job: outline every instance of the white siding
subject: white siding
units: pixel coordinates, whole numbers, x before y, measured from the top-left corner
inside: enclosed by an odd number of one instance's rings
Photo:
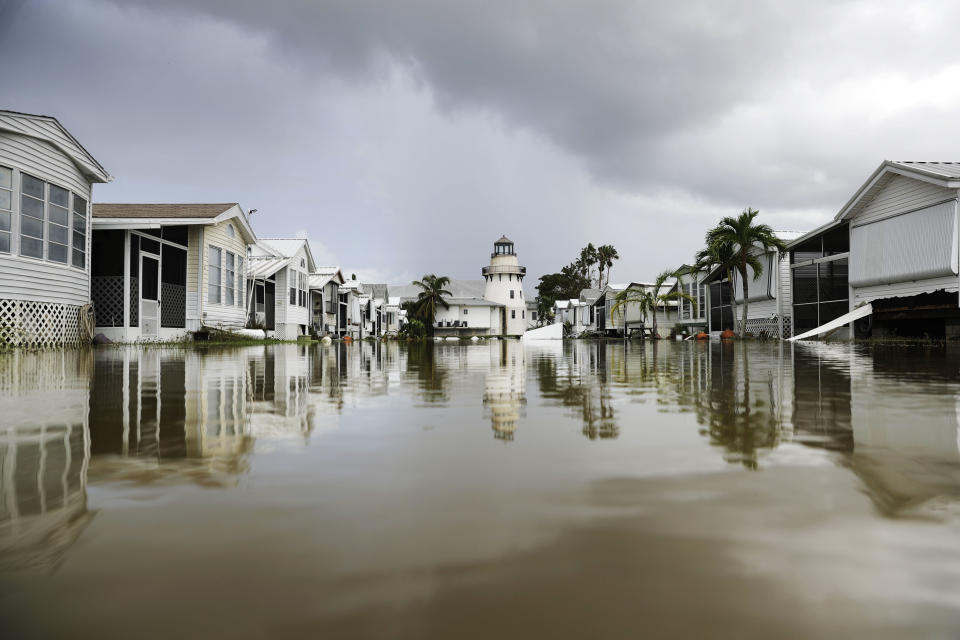
[[[199,294],[202,298],[203,325],[227,329],[238,329],[245,326],[246,309],[242,301],[237,301],[236,274],[234,276],[234,301],[232,305],[226,304],[225,289],[222,289],[221,303],[211,303],[207,297],[208,273],[208,247],[218,247],[222,249],[221,288],[225,285],[226,271],[226,251],[244,259],[243,270],[247,269],[246,244],[235,222],[229,220],[213,225],[204,226],[202,233],[202,260],[198,279],[200,283]],[[232,224],[234,228],[234,234],[231,238],[227,233],[228,225]],[[246,278],[242,277],[242,281],[246,291]],[[188,288],[189,286],[189,270],[188,272]]]
[[[792,272],[788,254],[780,261],[779,268],[779,286],[778,297],[781,301],[780,306],[784,317],[792,317]]]
[[[951,201],[906,214],[873,221],[868,224],[856,224],[851,230],[851,247],[850,284],[856,287],[870,286],[888,283],[916,281],[958,274],[956,208],[956,201]]]
[[[929,206],[957,196],[957,190],[944,188],[934,184],[898,175],[894,175],[878,192],[863,209],[854,216],[850,223],[857,224],[884,219],[892,215]]]
[[[88,303],[90,299],[89,285],[90,249],[92,235],[89,222],[90,214],[91,186],[69,158],[49,143],[0,130],[0,165],[14,168],[14,182],[11,254],[0,254],[0,298],[80,305]],[[20,171],[67,189],[88,201],[86,245],[86,264],[84,269],[37,259],[18,256],[19,243]]]

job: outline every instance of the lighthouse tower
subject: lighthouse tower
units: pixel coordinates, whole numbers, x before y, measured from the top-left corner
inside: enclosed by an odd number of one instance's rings
[[[493,332],[511,336],[521,336],[526,330],[526,301],[524,297],[522,283],[527,269],[520,265],[514,249],[514,243],[505,236],[495,242],[490,265],[483,268],[482,273],[486,282],[484,299],[505,306],[499,308],[500,323],[498,332],[495,322]]]

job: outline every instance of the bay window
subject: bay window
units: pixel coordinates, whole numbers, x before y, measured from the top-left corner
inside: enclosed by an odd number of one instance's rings
[[[231,252],[226,252],[225,269],[226,274],[224,283],[225,295],[224,304],[232,306],[234,305],[235,281],[235,255]]]
[[[20,255],[42,259],[44,255],[44,190],[45,182],[26,174],[21,174],[20,247]]]
[[[73,197],[72,231],[73,235],[72,240],[72,263],[74,267],[84,269],[86,262],[87,213],[87,201],[83,198],[74,194]]]

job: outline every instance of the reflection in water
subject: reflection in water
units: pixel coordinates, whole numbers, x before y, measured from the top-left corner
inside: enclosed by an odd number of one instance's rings
[[[486,375],[483,399],[484,406],[489,410],[491,425],[497,440],[513,441],[521,409],[526,403],[525,383],[526,374],[524,345],[520,342],[513,340],[489,341],[490,356],[489,369]]]
[[[803,523],[823,537],[810,543],[857,560],[861,537],[879,526],[955,526],[948,530],[925,529],[940,556],[960,518],[960,359],[951,347],[908,353],[858,345],[703,342],[678,344],[575,340],[543,346],[493,340],[480,344],[397,344],[276,345],[225,349],[108,348],[99,350],[0,354],[0,572],[66,570],[65,558],[90,557],[94,534],[153,544],[148,514],[161,519],[170,513],[198,551],[190,557],[199,576],[234,576],[235,564],[217,562],[208,540],[233,540],[229,553],[251,559],[259,574],[273,575],[274,607],[297,601],[299,610],[322,606],[276,586],[308,567],[331,607],[380,597],[405,580],[420,580],[413,600],[484,565],[492,569],[469,585],[496,584],[506,549],[535,549],[560,512],[574,511],[593,528],[572,549],[588,548],[604,560],[596,583],[611,576],[631,585],[640,578],[613,573],[663,555],[663,576],[685,572],[694,585],[701,567],[733,553],[731,540],[763,553],[763,564],[792,566],[800,539],[770,543],[786,533],[765,521]],[[550,577],[570,552],[561,543],[557,558],[542,546],[543,573],[531,564],[520,577],[543,577],[542,589],[561,582]],[[697,561],[689,563],[671,544],[696,537]],[[618,510],[643,513],[625,534],[616,527]],[[603,556],[606,540],[621,541],[628,558]],[[688,536],[657,537],[657,527],[669,523]],[[576,584],[575,568],[591,562],[583,555],[565,569]],[[289,547],[291,556],[278,563],[262,560]],[[132,496],[140,511],[132,517],[122,502]],[[885,554],[896,552],[876,537],[870,542]],[[578,512],[582,495],[601,497]],[[497,441],[517,441],[510,447],[492,446],[488,427]],[[385,611],[411,611],[390,600]]]
[[[89,378],[93,360],[90,353],[77,351],[49,352],[38,353],[16,353],[0,359],[0,485],[0,571],[16,569],[50,569],[56,566],[68,548],[81,533],[91,517],[87,510],[85,489],[90,451],[88,424]]]

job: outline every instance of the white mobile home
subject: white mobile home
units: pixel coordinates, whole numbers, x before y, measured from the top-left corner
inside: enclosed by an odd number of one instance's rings
[[[266,238],[258,241],[250,247],[249,255],[247,308],[249,325],[264,328],[268,336],[290,340],[306,335],[311,321],[311,310],[309,296],[309,274],[316,270],[308,240],[301,238]]]
[[[340,302],[339,287],[345,283],[343,275],[338,267],[317,267],[315,271],[309,275],[309,282],[312,314],[311,323],[317,333],[323,335],[339,336],[346,324],[346,313],[340,314]]]
[[[106,171],[55,118],[0,110],[0,274],[0,344],[40,346],[86,343],[90,340],[87,308],[90,298],[90,203],[93,184],[113,180]]]
[[[204,328],[239,329],[245,325],[244,300],[245,260],[248,244],[255,241],[247,216],[238,204],[136,204],[96,203],[93,208],[93,227],[91,295],[95,310],[97,331],[114,341],[133,342],[177,339]]]
[[[706,331],[708,323],[707,318],[706,290],[708,286],[704,283],[707,275],[689,265],[683,265],[676,271],[677,277],[676,285],[682,293],[686,294],[690,299],[680,298],[678,302],[678,316],[676,323],[679,331],[687,335],[694,335],[702,331]]]
[[[960,192],[960,162],[934,162],[884,161],[839,211],[832,222],[790,242],[794,292],[793,308],[797,332],[818,327],[868,302],[873,308],[872,314],[839,331],[842,337],[892,336],[945,338],[960,335],[960,310],[957,297],[960,290],[960,243],[958,233],[958,196]]]

